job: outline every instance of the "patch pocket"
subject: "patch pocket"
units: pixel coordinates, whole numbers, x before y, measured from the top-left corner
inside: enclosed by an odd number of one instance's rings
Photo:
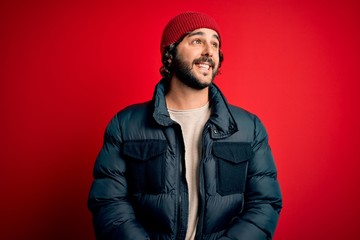
[[[126,172],[128,181],[129,189],[132,193],[143,193],[156,194],[161,193],[164,188],[164,182],[165,172],[164,168],[165,164],[165,153],[167,149],[167,142],[164,140],[146,140],[142,141],[135,141],[125,142],[123,146],[123,153],[126,157],[127,166],[127,170]]]
[[[243,193],[245,189],[246,179],[247,174],[248,160],[252,158],[253,154],[252,149],[250,143],[232,142],[215,142],[213,146],[213,153],[215,157],[216,161],[217,171],[217,191],[221,196],[226,195],[238,193]]]

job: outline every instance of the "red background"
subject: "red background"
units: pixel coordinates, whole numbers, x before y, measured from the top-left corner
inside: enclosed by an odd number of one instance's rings
[[[95,159],[102,144],[102,136],[107,123],[117,111],[129,104],[150,99],[154,86],[159,80],[160,57],[159,44],[162,29],[170,18],[181,11],[192,10],[207,12],[215,18],[222,28],[223,48],[225,59],[220,76],[215,80],[230,101],[257,114],[267,127],[276,161],[284,199],[284,207],[274,239],[308,240],[325,239],[355,239],[358,233],[360,209],[358,188],[360,160],[359,153],[360,122],[359,97],[360,9],[358,1],[271,1],[259,0],[237,1],[222,0],[194,1],[76,1],[0,1],[0,135],[1,172],[0,239],[94,239],[90,215],[86,206],[87,196],[92,179],[92,170]]]

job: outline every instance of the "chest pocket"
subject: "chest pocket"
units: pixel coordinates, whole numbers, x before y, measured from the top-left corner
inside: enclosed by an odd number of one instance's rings
[[[146,140],[142,141],[135,141],[125,142],[123,146],[123,154],[126,156],[127,168],[126,174],[128,179],[129,191],[133,193],[143,193],[156,194],[161,193],[164,188],[165,166],[165,153],[167,149],[167,142],[164,140]]]
[[[243,193],[245,189],[247,173],[248,161],[252,158],[253,154],[252,149],[250,143],[234,142],[215,142],[213,146],[213,153],[215,157],[216,162],[217,178],[217,192],[221,195],[226,195],[238,193]]]

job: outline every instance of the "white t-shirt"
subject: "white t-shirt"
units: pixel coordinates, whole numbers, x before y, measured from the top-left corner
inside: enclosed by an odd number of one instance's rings
[[[185,147],[185,156],[186,178],[188,184],[189,196],[189,205],[188,228],[185,240],[193,240],[195,237],[198,218],[199,194],[199,167],[202,151],[202,134],[205,124],[210,117],[211,111],[208,102],[207,104],[199,108],[187,110],[176,110],[168,109],[171,119],[180,124],[182,131]]]

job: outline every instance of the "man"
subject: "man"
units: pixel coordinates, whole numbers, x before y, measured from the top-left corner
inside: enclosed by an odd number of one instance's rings
[[[98,239],[133,239],[137,240],[148,239],[233,239],[252,240],[271,239],[275,230],[282,205],[276,170],[264,127],[256,116],[240,108],[228,104],[220,91],[212,82],[223,60],[220,31],[216,22],[206,14],[194,12],[185,12],[173,18],[164,29],[161,42],[161,49],[163,65],[161,72],[163,79],[157,84],[152,101],[145,103],[131,106],[119,112],[110,122],[105,132],[104,143],[94,167],[94,180],[89,196],[88,206],[92,212],[95,232]]]

